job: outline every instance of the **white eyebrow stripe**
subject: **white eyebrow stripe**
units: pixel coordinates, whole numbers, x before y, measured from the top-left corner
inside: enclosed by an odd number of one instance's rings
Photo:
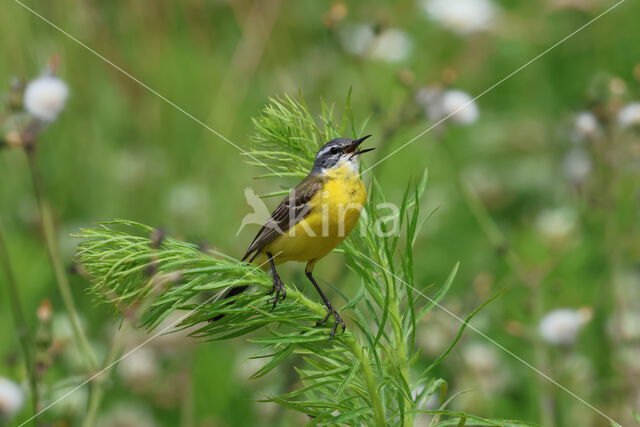
[[[326,147],[322,149],[318,152],[317,156],[321,156],[325,154],[330,151],[330,149],[334,146],[329,146],[331,147]]]

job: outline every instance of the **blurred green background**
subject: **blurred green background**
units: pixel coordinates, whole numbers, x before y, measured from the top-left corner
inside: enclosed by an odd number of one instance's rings
[[[27,80],[39,74],[53,53],[60,56],[59,76],[71,87],[67,108],[41,137],[37,151],[47,197],[53,208],[65,264],[71,265],[75,242],[68,234],[102,220],[125,218],[168,229],[170,234],[240,256],[257,229],[249,226],[236,236],[242,216],[250,212],[242,193],[247,186],[266,193],[290,184],[281,180],[253,181],[259,170],[245,164],[239,150],[158,96],[162,96],[244,149],[253,130],[251,120],[273,96],[302,93],[313,111],[319,111],[322,99],[341,111],[350,88],[356,121],[368,120],[366,130],[379,153],[391,153],[435,123],[421,111],[420,93],[454,87],[475,97],[614,4],[604,0],[476,1],[492,10],[491,19],[478,31],[468,26],[474,22],[474,0],[450,0],[447,7],[463,10],[448,21],[425,1],[370,2],[256,1],[29,1],[25,4],[131,75],[126,75],[12,0],[0,7],[0,82],[7,90],[14,75]],[[459,260],[462,268],[444,305],[461,318],[501,288],[507,291],[472,322],[476,328],[625,426],[633,423],[633,408],[640,408],[640,238],[639,228],[640,140],[634,121],[621,119],[621,111],[639,99],[640,60],[640,3],[628,0],[478,99],[479,118],[467,126],[447,120],[371,170],[393,201],[400,202],[406,181],[430,170],[425,211],[435,211],[423,229],[417,248],[418,276],[430,296]],[[292,373],[282,369],[258,381],[247,380],[256,363],[246,359],[256,350],[243,340],[226,343],[198,343],[179,337],[149,346],[138,358],[113,370],[100,418],[101,425],[176,426],[298,425],[309,421],[281,408],[254,402],[265,392],[285,391]],[[470,329],[439,372],[454,391],[472,390],[453,400],[451,407],[489,417],[507,417],[561,426],[607,426],[609,421]],[[48,400],[78,380],[81,373],[41,235],[25,154],[19,149],[0,150],[0,211],[29,326],[37,330],[36,310],[45,299],[52,300],[54,337],[60,346],[45,374]],[[111,332],[119,324],[106,307],[94,305],[85,278],[71,276],[77,304],[96,350],[104,356]],[[25,381],[3,274],[0,280],[0,376]],[[426,365],[454,338],[460,322],[441,310],[425,320],[420,335]],[[580,319],[574,342],[571,325],[551,325],[570,337],[558,346],[538,326],[545,315],[557,308],[571,309]],[[42,416],[43,422],[76,426],[83,409],[83,390]],[[344,272],[340,255],[331,255],[317,270],[326,281],[339,280],[347,295],[355,293],[354,279]],[[300,268],[287,268],[284,276],[300,282]],[[575,118],[587,110],[595,129]],[[131,342],[143,341],[139,332],[131,331]],[[15,420],[27,418],[27,403]]]

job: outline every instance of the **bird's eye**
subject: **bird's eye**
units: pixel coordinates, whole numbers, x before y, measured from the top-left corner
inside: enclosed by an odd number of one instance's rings
[[[338,153],[339,151],[337,147],[332,147],[330,150],[330,154],[334,154],[334,155]]]

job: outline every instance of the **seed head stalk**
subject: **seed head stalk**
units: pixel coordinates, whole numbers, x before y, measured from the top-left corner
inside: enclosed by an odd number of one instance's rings
[[[5,274],[11,302],[10,307],[16,327],[18,337],[24,356],[26,369],[29,381],[34,414],[38,412],[39,408],[39,395],[37,377],[32,351],[33,341],[31,333],[23,311],[17,283],[12,266],[3,226],[0,221],[0,260]]]
[[[94,371],[98,365],[96,358],[80,323],[77,309],[74,302],[70,285],[59,253],[52,213],[50,207],[45,199],[35,154],[35,143],[25,144],[25,150],[33,183],[34,193],[36,200],[45,241],[50,262],[54,271],[57,285],[70,320],[74,336],[78,343],[80,351],[83,357],[89,371]]]

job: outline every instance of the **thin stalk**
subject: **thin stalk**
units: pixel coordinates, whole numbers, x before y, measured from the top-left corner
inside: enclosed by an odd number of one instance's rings
[[[102,402],[104,395],[104,382],[109,368],[116,359],[120,352],[124,335],[123,329],[118,329],[114,335],[107,358],[102,369],[105,373],[95,378],[92,382],[92,387],[86,414],[82,426],[85,427],[92,427],[96,425],[97,414]]]
[[[374,425],[380,427],[386,426],[386,421],[384,408],[381,401],[375,376],[371,367],[369,357],[360,345],[352,338],[347,340],[347,344],[352,352],[359,359],[362,369],[362,373],[365,379],[365,383],[367,387],[367,392],[371,401],[374,413]]]
[[[356,341],[354,337],[345,337],[346,345],[360,362],[368,393],[374,413],[374,425],[380,427],[387,426],[384,407],[381,400],[375,376],[371,367],[371,361],[361,345]],[[297,290],[290,290],[288,296],[294,298],[298,301],[317,313],[323,315],[325,311],[324,307],[310,300]]]
[[[389,304],[389,311],[392,328],[394,333],[395,355],[397,357],[398,367],[400,372],[403,377],[405,382],[409,385],[411,384],[410,380],[409,365],[405,338],[402,329],[402,317],[400,313],[399,303],[398,299],[396,286],[393,286],[394,290],[394,294]],[[409,427],[413,425],[413,412],[405,412],[405,416],[404,425]],[[405,396],[404,401],[405,409],[411,408],[414,403]]]
[[[615,339],[609,338],[610,344],[607,348],[612,350],[606,354],[610,366],[614,365],[614,357],[630,346],[629,333],[625,319],[629,312],[629,302],[628,293],[619,277],[625,262],[625,256],[624,246],[621,240],[621,231],[624,227],[620,223],[618,216],[618,209],[612,209],[611,206],[620,206],[624,201],[623,187],[619,186],[624,176],[621,165],[621,155],[624,151],[624,138],[608,127],[603,137],[594,142],[595,153],[594,157],[599,164],[596,177],[597,181],[602,183],[599,189],[599,195],[602,199],[602,244],[606,251],[606,272],[610,286],[603,287],[603,291],[608,293],[600,304],[613,304],[613,320],[615,327],[619,334],[619,338]],[[617,380],[623,395],[632,393],[637,387],[637,378],[630,369],[618,369],[614,371],[622,373]],[[611,394],[605,398],[612,402],[612,406],[623,413],[626,409],[620,407],[621,399],[617,396]]]
[[[33,341],[30,330],[23,311],[17,283],[12,266],[8,248],[5,237],[4,228],[0,221],[0,258],[6,277],[11,302],[10,307],[14,320],[18,337],[24,356],[27,373],[31,390],[32,403],[34,414],[38,413],[39,407],[39,395],[37,377],[33,356],[31,352]]]
[[[69,316],[75,338],[79,344],[79,348],[84,357],[87,368],[91,371],[95,370],[98,365],[96,358],[92,350],[88,340],[82,328],[74,301],[70,285],[65,272],[58,249],[57,239],[51,211],[44,197],[39,173],[35,156],[35,145],[30,145],[25,148],[33,183],[34,191],[49,257],[60,293]]]
[[[96,420],[99,407],[100,408],[103,396],[104,396],[104,389],[102,385],[102,380],[99,376],[91,382],[92,386],[90,391],[89,402],[88,401],[87,411],[82,424],[83,427],[91,427],[96,425]]]

